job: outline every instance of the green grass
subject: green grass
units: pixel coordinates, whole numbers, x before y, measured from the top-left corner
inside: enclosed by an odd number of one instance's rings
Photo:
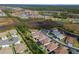
[[[73,46],[77,48],[79,48],[79,42],[75,39],[74,38],[74,42]]]
[[[31,35],[28,31],[21,27],[17,27],[17,30],[20,34],[22,36],[23,40],[25,43],[34,54],[42,54],[46,53],[42,50],[40,48],[37,44],[37,43],[32,40],[34,40]],[[21,32],[19,32],[19,31],[20,31]]]
[[[13,53],[14,54],[16,54],[15,45],[13,43],[11,46]]]

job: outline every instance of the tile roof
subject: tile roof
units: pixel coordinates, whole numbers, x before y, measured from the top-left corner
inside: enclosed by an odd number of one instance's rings
[[[61,48],[61,46],[55,50],[53,51],[57,54],[68,54],[68,51],[66,47],[62,46]]]
[[[46,47],[49,51],[50,52],[54,50],[59,46],[54,43],[52,41],[51,43],[46,46]]]
[[[50,43],[48,39],[44,39],[40,41],[43,45],[48,45],[46,44]]]
[[[73,44],[74,42],[74,40],[75,38],[67,36],[67,40],[68,42]]]

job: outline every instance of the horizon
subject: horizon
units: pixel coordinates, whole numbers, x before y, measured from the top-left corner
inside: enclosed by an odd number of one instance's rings
[[[19,7],[55,7],[68,8],[75,9],[79,9],[79,4],[77,5],[71,4],[73,5],[65,4],[0,4],[0,6],[6,6]]]

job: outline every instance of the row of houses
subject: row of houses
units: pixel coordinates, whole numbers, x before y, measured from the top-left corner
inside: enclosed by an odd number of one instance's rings
[[[19,8],[13,8],[9,10],[13,11],[11,13],[12,16],[16,16],[22,18],[22,19],[35,18],[44,18],[49,19],[51,17],[47,16],[40,15],[38,11],[25,9]]]
[[[66,37],[57,30],[59,29],[53,29],[52,33],[56,36],[55,37],[59,39],[60,40],[64,39]]]
[[[62,33],[57,29],[53,29],[53,32],[52,32],[54,35],[59,41],[64,40],[64,43],[68,45],[66,46],[72,47],[76,47],[73,45],[77,44],[78,40],[77,42],[77,38],[64,34],[66,33]],[[75,44],[75,42],[76,42],[76,43]]]
[[[32,30],[32,35],[36,42],[41,44],[44,45],[45,49],[47,49],[48,53],[53,53],[51,52],[58,54],[67,54],[68,52],[68,48],[64,46],[61,45],[57,42],[52,39],[48,38],[48,36],[47,36],[43,33],[37,30]],[[61,37],[62,34],[60,33],[61,34],[60,37],[58,35],[58,38],[63,38],[65,37]],[[61,40],[62,39],[60,39],[60,40]]]
[[[2,46],[4,48],[4,47],[9,47],[11,44],[20,44],[20,41],[18,35],[16,34],[16,31],[11,31],[9,34],[10,34],[8,38],[7,35],[4,35],[0,37],[0,46]],[[7,34],[8,34],[8,33]]]
[[[58,48],[58,43],[57,43],[53,41],[42,33],[42,32],[36,30],[32,30],[32,35],[36,42],[41,44],[45,46],[44,47],[49,51],[47,52],[51,52]]]
[[[78,18],[74,18],[74,17],[73,18],[70,18],[70,17],[66,19],[61,19],[61,18],[54,18],[55,17],[49,16],[49,15],[41,15],[41,14],[39,14],[40,11],[36,11],[36,10],[28,10],[28,9],[22,9],[22,8],[12,8],[12,9],[10,9],[12,11],[11,14],[12,16],[16,16],[22,18],[22,19],[28,19],[28,18],[45,18],[45,19],[52,19],[53,21],[72,22],[72,23],[78,23],[79,21],[78,21]],[[69,16],[74,14],[69,14]],[[58,11],[58,13],[60,13],[60,11]],[[42,11],[41,11],[42,12]],[[43,11],[44,12],[44,11]],[[56,12],[57,12],[57,11]]]

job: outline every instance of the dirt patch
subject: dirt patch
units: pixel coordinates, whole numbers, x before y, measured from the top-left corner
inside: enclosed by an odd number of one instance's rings
[[[67,29],[72,30],[74,33],[79,34],[79,24],[64,24],[64,28]]]
[[[12,54],[13,53],[11,48],[9,47],[4,47],[6,48],[1,48],[0,53],[1,54]]]

